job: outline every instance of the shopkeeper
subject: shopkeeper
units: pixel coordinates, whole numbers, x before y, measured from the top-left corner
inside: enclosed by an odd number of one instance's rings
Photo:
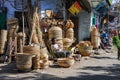
[[[71,52],[66,50],[62,49],[60,45],[56,43],[56,38],[54,36],[51,41],[51,48],[57,58],[61,58],[70,57]]]

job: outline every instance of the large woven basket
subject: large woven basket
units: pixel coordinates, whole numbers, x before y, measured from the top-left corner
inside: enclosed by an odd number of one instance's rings
[[[71,46],[73,42],[71,39],[67,38],[63,38],[63,44],[64,48],[67,48]]]
[[[70,38],[70,39],[74,40],[74,32],[73,28],[70,28],[66,30],[66,38]]]
[[[54,26],[50,28],[48,32],[49,33],[49,37],[50,41],[54,36],[58,41],[58,39],[62,39],[62,29],[61,28],[57,26]]]
[[[59,58],[57,61],[58,65],[62,67],[67,68],[73,65],[74,63],[74,58]]]
[[[38,46],[24,46],[23,48],[23,52],[26,53],[32,54],[36,54],[40,53],[40,47]]]
[[[95,28],[97,27],[92,27],[91,36],[91,42],[93,46],[93,48],[98,48],[98,35],[99,37],[98,30]]]
[[[92,50],[93,46],[89,46],[83,47],[84,46],[80,46],[79,45],[78,50],[82,56],[90,56],[90,50]]]
[[[32,65],[32,55],[28,54],[21,53],[17,53],[16,56],[16,66],[18,70],[27,70],[31,69]]]

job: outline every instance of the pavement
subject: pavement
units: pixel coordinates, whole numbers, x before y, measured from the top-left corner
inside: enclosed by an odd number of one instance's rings
[[[76,61],[74,65],[73,65],[69,68],[62,68],[58,66],[52,66],[47,69],[34,71],[34,70],[30,72],[21,73],[20,74],[16,68],[15,64],[14,62],[9,64],[2,64],[1,62],[0,67],[0,80],[120,80],[120,62],[117,58],[117,50],[115,50],[109,51],[108,49],[109,53],[106,53],[106,51],[100,49],[99,51],[98,49],[99,54],[95,54],[90,56],[89,58],[84,58],[83,56],[80,61]]]

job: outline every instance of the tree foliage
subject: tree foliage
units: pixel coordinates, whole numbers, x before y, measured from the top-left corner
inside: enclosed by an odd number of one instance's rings
[[[113,44],[118,48],[120,48],[120,37],[118,36],[114,36],[113,39]]]

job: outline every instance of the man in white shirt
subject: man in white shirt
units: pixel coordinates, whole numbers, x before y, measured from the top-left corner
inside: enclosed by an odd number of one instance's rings
[[[55,54],[57,58],[69,57],[70,55],[70,51],[64,50],[62,49],[60,45],[56,43],[56,38],[52,38],[51,43],[52,41],[51,46],[51,48]]]

